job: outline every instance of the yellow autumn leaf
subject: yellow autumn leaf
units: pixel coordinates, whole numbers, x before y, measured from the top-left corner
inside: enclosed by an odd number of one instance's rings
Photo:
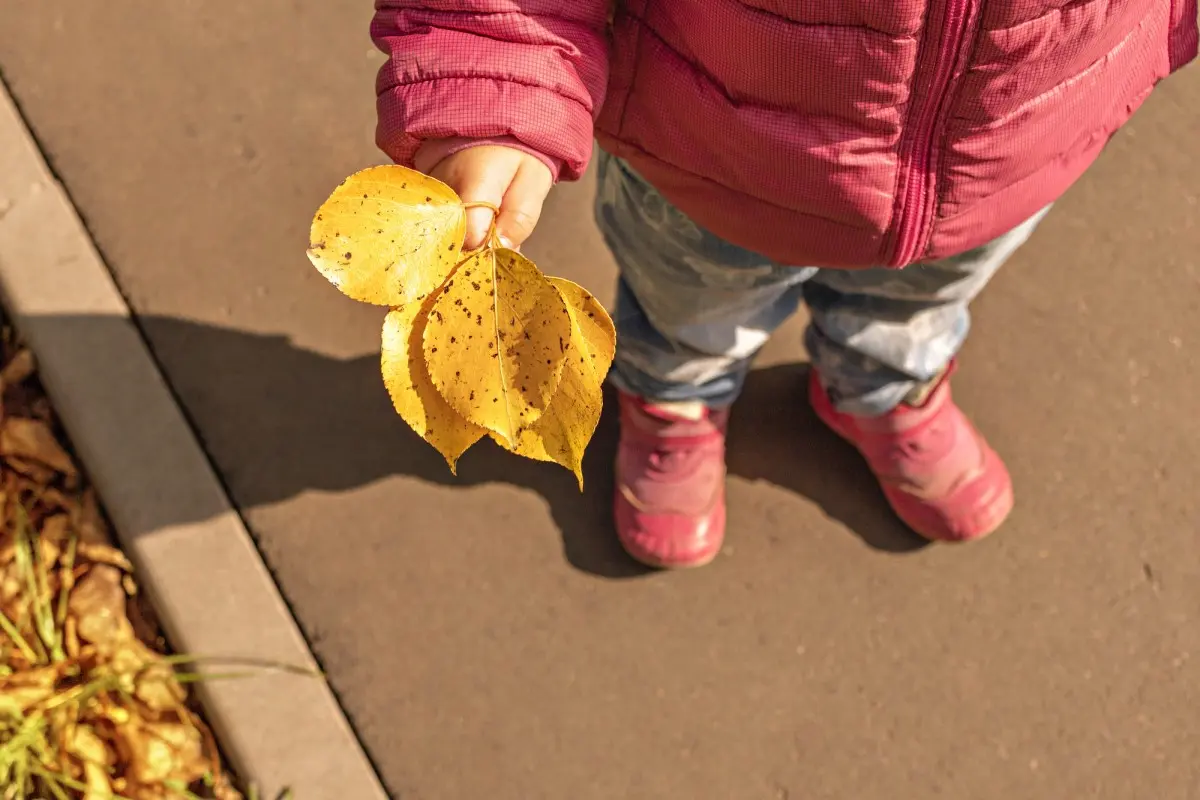
[[[442,454],[453,473],[460,456],[484,435],[484,429],[467,421],[447,403],[431,382],[421,346],[426,328],[427,305],[414,303],[391,312],[386,317],[382,335],[381,368],[383,379],[397,413],[418,434]]]
[[[570,315],[561,294],[529,259],[512,250],[487,248],[462,263],[437,294],[429,308],[422,349],[433,385],[453,409],[470,422],[490,430],[511,446],[520,430],[535,422],[549,405],[559,381],[571,334]]]
[[[364,302],[393,307],[421,301],[443,282],[462,257],[461,248],[465,232],[465,207],[453,190],[437,180],[399,165],[370,167],[347,178],[320,207],[312,222],[308,255],[315,267],[345,295]]]
[[[525,457],[558,463],[574,473],[583,489],[582,458],[599,422],[602,406],[602,384],[613,360],[615,349],[615,329],[606,311],[596,298],[580,286],[564,279],[551,277],[549,281],[561,294],[567,305],[572,325],[570,346],[557,389],[548,408],[535,423],[519,432],[510,450]]]

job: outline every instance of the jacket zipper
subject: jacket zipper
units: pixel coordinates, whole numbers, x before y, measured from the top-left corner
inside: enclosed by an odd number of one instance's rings
[[[932,77],[928,91],[911,117],[913,129],[906,152],[902,151],[901,201],[898,207],[897,233],[889,266],[900,267],[916,260],[927,245],[926,239],[933,208],[936,174],[935,163],[939,126],[949,101],[950,91],[966,37],[976,0],[944,0],[946,4],[941,35],[933,52]],[[914,79],[913,92],[921,89],[921,82]]]

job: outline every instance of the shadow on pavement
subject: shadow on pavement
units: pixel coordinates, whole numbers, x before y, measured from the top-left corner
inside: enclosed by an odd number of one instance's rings
[[[545,499],[562,534],[565,556],[577,569],[611,578],[635,577],[647,571],[625,556],[611,533],[612,465],[617,434],[614,397],[607,395],[606,410],[585,462],[586,493],[580,494],[573,476],[555,466],[516,458],[485,441],[467,454],[453,477],[439,455],[411,432],[395,414],[381,382],[376,355],[342,360],[295,346],[286,337],[258,334],[172,318],[148,316],[138,319],[161,363],[189,366],[170,375],[172,385],[240,508],[247,509],[277,503],[308,490],[335,492],[356,488],[398,473],[445,485],[512,484],[530,489]],[[732,475],[772,483],[813,500],[872,547],[894,553],[916,549],[921,543],[891,516],[880,493],[857,454],[821,426],[803,399],[805,366],[789,365],[752,372],[733,423],[728,464]],[[42,338],[52,335],[60,345],[86,349],[127,327],[108,316],[37,317]],[[179,517],[196,517],[202,509],[179,509]],[[193,519],[163,519],[161,526]]]

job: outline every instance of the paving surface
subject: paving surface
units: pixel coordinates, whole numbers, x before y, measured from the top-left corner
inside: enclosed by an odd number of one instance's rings
[[[7,3],[0,21],[0,69],[117,275],[182,403],[192,418],[389,788],[397,798],[790,800],[824,798],[1200,798],[1200,425],[1195,410],[1200,320],[1200,67],[1168,81],[977,304],[976,330],[955,385],[961,401],[1008,458],[1018,485],[1019,511],[1001,536],[971,548],[920,548],[887,514],[863,467],[803,406],[799,319],[768,350],[733,421],[730,547],[712,568],[681,575],[645,575],[620,556],[607,532],[613,421],[607,417],[588,458],[589,491],[581,497],[568,474],[480,447],[465,459],[458,480],[394,417],[375,370],[381,312],[341,298],[304,259],[309,215],[343,176],[380,158],[371,144],[375,55],[365,34],[371,5],[294,0],[72,3]],[[530,251],[543,267],[611,296],[612,268],[589,223],[587,185],[561,188]],[[93,336],[95,319],[62,320]]]

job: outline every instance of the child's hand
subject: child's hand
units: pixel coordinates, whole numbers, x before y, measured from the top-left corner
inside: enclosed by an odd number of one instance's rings
[[[427,173],[453,188],[464,202],[485,202],[498,207],[497,232],[506,246],[518,249],[532,232],[540,216],[544,201],[553,184],[553,178],[549,168],[539,159],[520,150],[503,146],[481,145],[460,151],[431,166]],[[483,244],[492,220],[492,211],[487,208],[478,207],[467,210],[467,226],[464,249],[475,249]],[[423,166],[419,153],[416,166],[424,171]]]

